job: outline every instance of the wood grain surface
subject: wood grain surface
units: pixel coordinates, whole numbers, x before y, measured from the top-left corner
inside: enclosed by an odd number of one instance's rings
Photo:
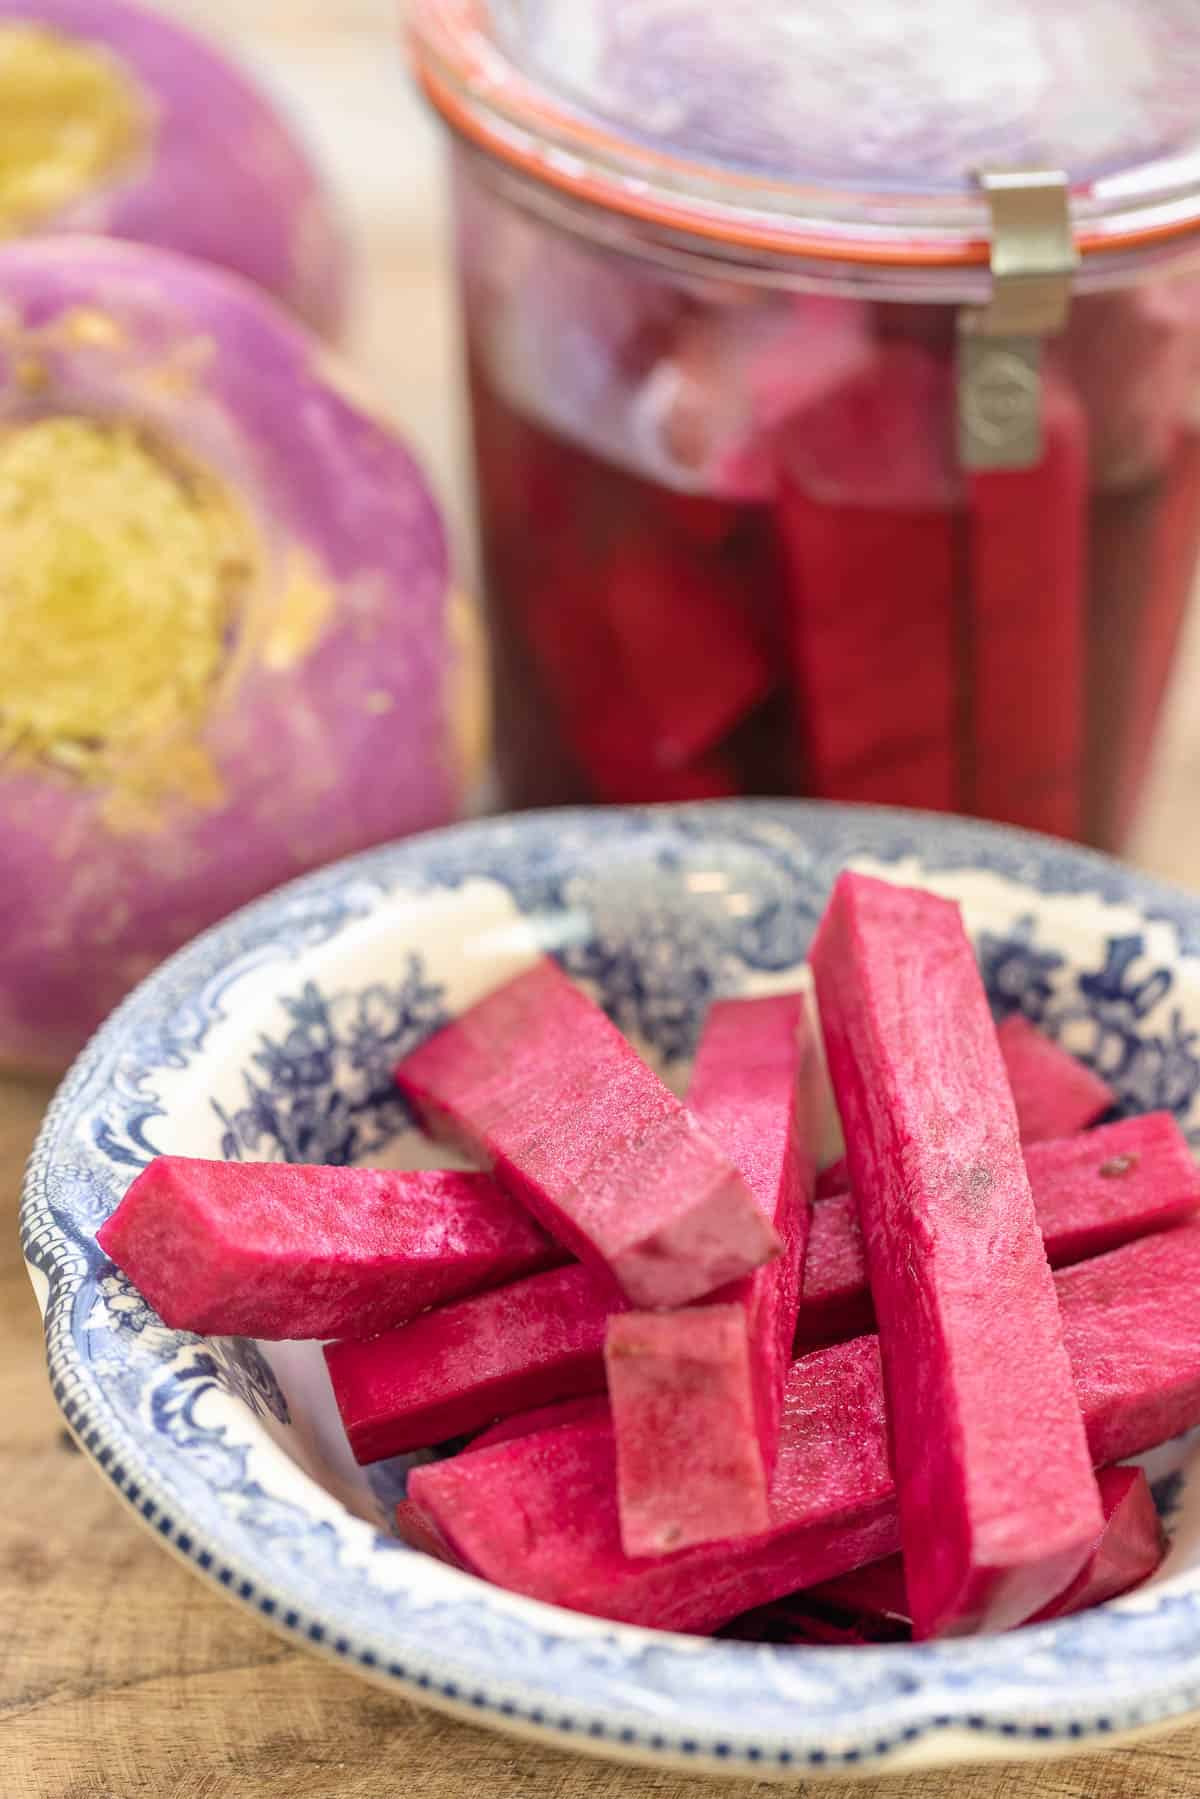
[[[326,1799],[601,1799],[765,1792],[767,1787],[606,1766],[472,1729],[391,1697],[288,1645],[178,1565],[130,1516],[64,1435],[44,1377],[40,1324],[15,1243],[16,1202],[22,1164],[48,1096],[44,1086],[0,1084],[0,1794],[0,1799]],[[395,0],[173,0],[167,10],[225,32],[300,116],[348,199],[365,265],[351,353],[423,454],[457,521],[464,515],[461,420],[454,396],[456,352],[435,133],[407,92],[394,43]],[[872,1799],[1193,1799],[1200,1786],[1199,1728],[1091,1758],[868,1782],[856,1790]],[[1200,615],[1194,619],[1135,856],[1144,867],[1200,887],[1200,845],[1192,823],[1200,766]]]

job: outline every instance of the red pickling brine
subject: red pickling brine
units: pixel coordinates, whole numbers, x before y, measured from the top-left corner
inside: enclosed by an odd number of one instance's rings
[[[1067,837],[1078,837],[1084,822],[1083,778],[1086,621],[1087,438],[1083,408],[1065,382],[1047,371],[1043,378],[1043,454],[1032,468],[974,470],[967,475],[969,644],[966,691],[969,698],[970,742],[962,801],[979,816]]]
[[[618,540],[603,563],[603,602],[621,661],[625,684],[643,711],[648,724],[642,743],[629,747],[652,768],[680,769],[709,754],[768,694],[775,679],[764,648],[762,624],[742,570],[723,568],[719,557],[702,546],[693,550],[679,534],[673,541],[650,527]]]
[[[396,1325],[431,1305],[546,1268],[564,1257],[561,1248],[486,1174],[224,1162],[163,1155],[142,1171],[96,1237],[102,1249],[130,1276],[169,1326],[204,1334],[304,1340],[343,1335],[367,1336]]]
[[[865,366],[789,424],[782,437],[775,517],[785,577],[783,603],[806,791],[824,797],[954,811],[959,797],[957,723],[959,705],[956,516],[960,484],[952,462],[952,389],[950,364],[918,344],[879,343]]]
[[[1055,1295],[1020,1146],[1015,1109],[978,967],[957,906],[936,896],[849,872],[839,877],[810,953],[832,1083],[843,1123],[880,1335],[914,1633],[918,1637],[1006,1626],[1028,1616],[1076,1575],[1103,1525]]]
[[[911,805],[980,816],[1114,845],[1130,825],[1182,598],[1196,567],[1200,504],[1179,506],[1177,530],[1164,522],[1196,414],[1200,297],[1194,254],[1200,183],[1189,160],[1200,20],[1192,0],[1117,7],[1120,29],[1076,31],[1077,0],[1008,0],[1000,13],[825,6],[711,7],[698,0],[589,0],[508,11],[414,0],[410,42],[426,89],[451,126],[454,236],[475,430],[482,587],[491,624],[499,780],[506,805],[623,801],[728,790]],[[1168,574],[1154,573],[1151,545],[1169,534],[1179,547]],[[1050,268],[1028,219],[1062,233]]]
[[[782,1245],[740,1174],[595,1004],[547,959],[497,989],[403,1060],[395,1078],[434,1135],[455,1141],[490,1164],[496,1179],[575,1255],[609,1270],[633,1305],[672,1306],[703,1295],[775,1258]]]
[[[470,373],[482,534],[494,602],[490,614],[494,678],[504,695],[497,753],[505,789],[522,802],[543,804],[584,794],[601,801],[646,802],[729,796],[745,791],[745,773],[732,754],[733,738],[779,678],[770,655],[772,541],[765,507],[653,487],[573,444],[561,443],[512,410],[473,363]]]
[[[627,1312],[608,1322],[606,1364],[616,1435],[622,1542],[629,1555],[656,1554],[694,1544],[760,1532],[768,1526],[768,1488],[775,1461],[785,1378],[790,1365],[811,1209],[820,1066],[803,992],[716,1002],[708,1011],[688,1091],[688,1106],[743,1175],[785,1248],[778,1259],[692,1307],[665,1313]]]

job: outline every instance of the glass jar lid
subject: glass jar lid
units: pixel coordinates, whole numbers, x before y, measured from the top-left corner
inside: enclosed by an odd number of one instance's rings
[[[1200,9],[1195,0],[996,0],[857,0],[760,0],[752,7],[713,6],[698,0],[415,0],[409,13],[416,72],[434,104],[461,134],[547,187],[656,227],[747,251],[923,270],[987,267],[990,216],[977,179],[984,170],[1018,166],[1060,170],[1066,175],[1077,248],[1084,260],[1153,249],[1200,228]]]

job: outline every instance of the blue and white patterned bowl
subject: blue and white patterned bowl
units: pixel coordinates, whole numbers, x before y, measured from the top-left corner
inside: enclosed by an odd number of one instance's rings
[[[1200,1137],[1200,905],[1090,854],[1004,830],[902,814],[768,802],[649,811],[570,813],[475,824],[369,854],[291,886],[206,934],[145,983],[101,1031],[61,1087],[31,1159],[22,1215],[27,1259],[45,1314],[50,1379],[68,1421],[105,1476],[167,1544],[277,1627],[391,1686],[482,1721],[601,1753],[761,1775],[888,1768],[1079,1746],[1184,1714],[1200,1705],[1200,1480],[1188,1481],[1186,1444],[1159,1455],[1152,1472],[1175,1540],[1163,1573],[1139,1595],[1070,1621],[1004,1637],[933,1646],[819,1650],[706,1641],[607,1625],[507,1595],[410,1551],[385,1533],[405,1465],[361,1472],[346,1454],[316,1346],[204,1340],[167,1330],[96,1247],[93,1234],[144,1161],[159,1151],[263,1160],[430,1162],[436,1153],[416,1135],[389,1078],[393,1062],[441,1020],[541,950],[552,950],[677,1085],[710,997],[797,984],[810,933],[836,870],[848,862],[941,890],[963,901],[998,1015],[1019,1008],[1103,1072],[1131,1110],[1168,1106]]]

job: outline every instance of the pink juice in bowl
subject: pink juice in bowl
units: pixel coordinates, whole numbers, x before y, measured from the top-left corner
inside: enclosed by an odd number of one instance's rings
[[[943,0],[920,16],[879,0],[856,10],[778,2],[746,21],[689,0],[494,5],[419,0],[411,20],[418,77],[455,132],[454,190],[502,786],[511,804],[681,799],[779,791],[972,813],[1117,848],[1135,817],[1192,582],[1200,517],[1196,390],[1200,366],[1200,160],[1193,99],[1200,74],[1200,17],[1180,0],[1141,18],[1130,5],[1001,0],[981,23]],[[991,203],[990,171],[1019,168],[1014,213]],[[991,388],[970,387],[969,341],[981,334]],[[1004,442],[1012,407],[1034,422],[1021,443]],[[1025,306],[1029,278],[1050,278],[1037,318]]]

